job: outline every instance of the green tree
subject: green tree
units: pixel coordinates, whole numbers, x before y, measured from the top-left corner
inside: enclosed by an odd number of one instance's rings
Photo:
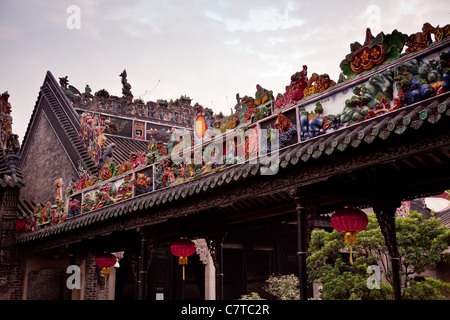
[[[424,281],[416,282],[418,281],[411,280],[411,285],[405,291],[404,295],[404,299],[411,300],[443,300],[447,299],[450,294],[450,283],[444,282],[431,278],[425,278]]]
[[[344,235],[334,230],[332,232],[316,231],[312,233],[307,261],[308,267],[309,280],[322,285],[321,299],[388,299],[392,297],[390,258],[380,229],[375,214],[369,214],[369,223],[366,229],[357,234],[357,243],[352,247],[354,264],[350,265],[348,257],[341,254],[348,251],[348,245],[344,245]],[[437,280],[427,280],[422,284],[413,282],[411,276],[422,273],[427,268],[434,268],[442,258],[442,252],[450,246],[450,230],[441,224],[439,219],[424,219],[420,213],[413,211],[405,218],[396,218],[396,230],[399,253],[403,292],[404,298],[413,299],[421,299],[446,296],[447,284]],[[370,275],[366,272],[369,265],[378,265],[386,277],[388,284],[380,283],[380,289],[370,289],[367,285],[367,280]]]
[[[299,300],[300,296],[298,287],[299,283],[298,277],[293,274],[288,275],[271,275],[266,281],[266,286],[263,287],[264,290],[269,293],[277,300]],[[259,294],[255,292],[252,292],[248,295],[242,295],[240,300],[263,300]]]

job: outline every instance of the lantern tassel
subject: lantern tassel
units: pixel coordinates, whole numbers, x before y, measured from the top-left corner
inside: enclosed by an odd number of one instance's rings
[[[179,265],[186,265],[188,263],[188,259],[187,256],[180,256],[179,259]]]
[[[352,250],[352,244],[350,244],[350,264],[353,265]]]
[[[180,256],[179,259],[179,265],[182,265],[182,279],[184,282],[185,278],[185,265],[189,264],[188,263],[188,257],[186,256]]]
[[[344,236],[344,243],[346,244],[350,244],[350,264],[353,265],[352,248],[352,244],[355,244],[356,242],[356,232],[352,231],[350,232],[346,232]]]
[[[101,273],[104,274],[105,278],[105,289],[107,285],[107,278],[109,274],[109,267],[103,267]]]
[[[348,231],[350,232],[346,232],[344,236],[344,243],[347,244],[352,244],[356,243],[356,232],[354,231]]]

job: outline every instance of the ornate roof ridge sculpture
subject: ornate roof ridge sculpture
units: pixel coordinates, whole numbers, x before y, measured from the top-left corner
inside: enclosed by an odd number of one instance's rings
[[[92,94],[92,89],[86,84],[84,92],[80,92],[77,88],[69,84],[68,76],[59,78],[61,88],[69,99],[74,108],[116,116],[123,116],[145,120],[152,120],[163,123],[185,127],[189,127],[193,120],[194,111],[197,105],[191,106],[192,99],[186,96],[182,96],[174,101],[170,101],[159,99],[155,102],[151,101],[145,102],[140,98],[133,99],[134,97],[131,91],[131,86],[127,79],[127,73],[125,68],[120,75],[122,86],[122,97],[111,95],[107,90],[102,89]]]
[[[313,139],[290,146],[281,152],[279,159],[280,167],[284,169],[291,165],[296,166],[302,163],[308,163],[326,155],[331,155],[339,150],[338,154],[344,151],[351,145],[354,149],[363,144],[370,145],[377,139],[384,141],[392,137],[402,135],[407,131],[415,132],[425,127],[424,123],[437,124],[441,120],[450,119],[450,96],[447,92],[439,97],[434,97],[394,111],[381,117],[381,122],[374,118]],[[17,242],[22,243],[40,239],[72,230],[80,229],[109,219],[113,219],[128,215],[138,210],[148,209],[199,194],[223,185],[227,185],[256,175],[260,172],[260,165],[247,162],[240,164],[235,164],[213,174],[202,176],[198,179],[190,180],[151,192],[145,192],[137,196],[129,197],[112,205],[99,207],[95,210],[82,213],[79,202],[75,202],[70,209],[80,211],[66,222],[61,221],[50,227],[50,226],[33,230],[37,232],[29,232],[17,235]],[[142,166],[128,172],[128,174],[139,174],[148,170],[148,166]],[[303,176],[310,179],[317,179],[317,173],[311,175],[304,171]],[[119,177],[113,177],[105,183],[111,183],[117,178],[123,178],[127,173]],[[332,171],[339,164],[330,163],[328,168]],[[384,161],[391,161],[391,154],[385,154]],[[85,190],[91,193],[95,192],[95,187],[91,186]],[[77,195],[81,196],[81,191],[69,198],[71,202]],[[163,219],[166,217],[156,216],[155,219]],[[422,194],[418,196],[429,196],[432,194]],[[157,162],[149,166],[158,166]],[[324,176],[320,179],[327,179],[329,176]],[[199,210],[198,206],[191,210]],[[274,190],[265,190],[269,193]],[[150,221],[152,215],[148,215]],[[148,185],[152,184],[149,179]],[[203,202],[208,201],[207,197]]]
[[[355,42],[350,45],[351,51],[341,63],[340,66],[345,76],[351,77],[362,72],[370,70],[375,67],[382,64],[386,61],[398,58],[403,48],[407,35],[401,33],[396,30],[386,36],[382,31],[374,38],[369,27],[366,30],[366,36],[363,46],[359,42]]]
[[[20,155],[20,147],[19,136],[13,132],[12,127],[13,119],[11,115],[11,105],[9,101],[10,94],[6,91],[0,95],[0,149],[1,147],[0,156],[0,187],[24,187],[24,182],[23,177],[19,167]]]
[[[246,165],[267,154],[272,142],[271,129],[279,128],[280,157],[276,161],[283,168],[296,159],[305,162],[311,158],[316,159],[324,154],[330,155],[336,149],[343,151],[349,144],[356,148],[362,142],[369,144],[378,137],[385,140],[394,132],[400,136],[409,126],[418,129],[425,119],[432,124],[449,115],[448,101],[421,111],[418,103],[450,91],[450,40],[445,32],[441,41],[421,50],[398,56],[404,46],[397,41],[407,38],[394,29],[393,35],[372,37],[368,30],[365,45],[353,45],[356,54],[346,57],[348,64],[356,57],[363,58],[363,48],[384,48],[387,59],[382,63],[374,62],[371,69],[364,70],[340,83],[331,85],[329,78],[322,76],[328,86],[315,82],[322,77],[315,75],[312,82],[307,80],[307,67],[291,76],[291,82],[284,95],[279,94],[275,100],[271,91],[257,85],[256,99],[246,96],[240,100],[238,95],[234,114],[228,117],[214,115],[212,111],[197,105],[193,133],[172,132],[167,142],[149,140],[147,154],[138,152],[132,155],[128,163],[116,164],[112,159],[113,150],[105,156],[98,178],[84,175],[79,182],[73,182],[67,191],[66,210],[67,218],[78,216],[144,194],[159,191],[160,200],[167,201],[171,188],[164,194],[165,189],[215,173],[236,165],[241,176],[244,167],[253,172],[254,167]],[[364,122],[368,126],[361,125],[362,129],[348,134],[346,128]],[[171,158],[182,153],[189,158],[178,162]],[[391,113],[397,115],[399,120],[394,123],[386,115]],[[223,177],[231,181],[235,176],[224,173]],[[330,134],[328,139],[315,140],[320,136]],[[200,190],[210,180],[200,181]],[[214,181],[219,182],[221,175],[213,175]],[[410,105],[415,106],[412,111],[406,111]],[[379,124],[375,119],[381,116]],[[259,162],[255,167],[258,172]]]

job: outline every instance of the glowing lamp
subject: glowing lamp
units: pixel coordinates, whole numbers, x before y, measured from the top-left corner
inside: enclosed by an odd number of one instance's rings
[[[205,117],[205,116],[201,114],[199,115],[198,115],[195,121],[195,133],[198,139],[203,139],[208,128]]]

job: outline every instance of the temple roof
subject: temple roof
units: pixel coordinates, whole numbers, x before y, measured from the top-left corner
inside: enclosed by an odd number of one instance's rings
[[[107,139],[108,143],[113,143],[117,146],[113,153],[112,152],[112,157],[116,164],[120,164],[130,160],[130,155],[134,152],[141,152],[146,153],[148,148],[148,141],[144,140],[141,140],[126,138],[114,135],[107,135]]]
[[[39,108],[43,108],[50,120],[57,124],[56,129],[56,134],[60,135],[60,140],[66,149],[68,154],[72,159],[74,164],[79,161],[90,174],[98,174],[98,169],[96,165],[90,157],[85,147],[79,137],[80,126],[78,116],[67,97],[63,93],[58,83],[55,79],[50,71],[48,71],[40,91],[25,134],[21,148],[21,153],[24,154],[31,143],[28,138],[31,132],[36,125],[36,115]],[[46,103],[41,103],[44,99]]]
[[[273,97],[273,92],[258,85],[254,98],[246,96],[239,100],[231,117],[218,116],[199,106],[192,136],[194,141],[187,153],[193,155],[200,149],[203,162],[187,169],[186,163],[174,163],[167,145],[171,130],[150,120],[156,104],[132,100],[131,87],[123,76],[123,98],[113,97],[103,90],[92,96],[88,90],[83,95],[67,86],[67,76],[58,85],[49,71],[35,107],[45,108],[51,122],[59,123],[56,131],[73,163],[79,162],[95,179],[86,183],[86,175],[68,189],[66,207],[67,220],[40,226],[37,231],[17,235],[17,242],[25,242],[83,228],[96,226],[127,215],[118,225],[109,226],[112,230],[155,224],[192,213],[206,212],[205,219],[218,215],[222,222],[245,219],[246,215],[273,215],[289,211],[289,188],[305,188],[322,202],[321,209],[327,210],[349,198],[363,206],[374,199],[367,191],[380,195],[378,188],[385,188],[396,194],[394,198],[406,200],[441,193],[448,185],[450,163],[449,134],[450,101],[448,68],[450,37],[400,57],[400,47],[390,53],[394,55],[374,68],[350,74],[337,84],[326,75],[313,74],[308,81],[306,67],[293,75],[285,93]],[[273,128],[279,130],[279,150],[272,150],[271,165],[275,165],[276,172],[264,175],[267,143]],[[186,117],[178,112],[191,100],[182,98],[181,104],[173,104],[170,117]],[[129,160],[130,153],[141,153],[131,169],[115,170]],[[161,138],[156,151],[148,145],[149,135]],[[161,120],[168,121],[165,117],[168,104],[159,100]],[[149,184],[141,193],[138,179],[145,179]],[[232,157],[232,162],[220,163],[216,157]],[[234,190],[234,197],[224,194],[224,190]],[[244,157],[250,157],[246,162],[234,162]],[[352,64],[353,54],[344,60]],[[34,111],[28,130],[34,125]],[[220,147],[219,155],[214,147],[216,141]],[[234,137],[230,148],[227,136]],[[140,215],[139,219],[129,214],[134,212]],[[22,209],[29,208],[29,204],[23,204]],[[217,127],[222,133],[217,137]]]
[[[450,92],[408,106],[391,112],[315,138],[307,140],[281,150],[278,160],[281,171],[293,166],[300,171],[308,164],[317,163],[333,154],[353,153],[357,149],[366,148],[370,145],[378,144],[382,149],[384,144],[390,149],[390,141],[398,139],[403,135],[418,133],[431,127],[446,128],[450,125]],[[114,219],[118,219],[132,214],[136,211],[148,209],[153,211],[158,207],[176,201],[207,193],[214,189],[237,183],[246,183],[243,181],[260,175],[261,164],[247,163],[232,166],[218,172],[203,176],[198,179],[155,191],[109,206],[80,215],[65,222],[33,232],[17,235],[17,241],[21,243],[51,236],[72,230],[81,230],[88,226]],[[422,168],[439,167],[450,161],[450,150],[442,150],[427,154],[418,154],[412,163],[412,159],[400,159],[396,162],[388,157],[378,162],[387,164],[383,170],[403,171],[407,168],[420,172]],[[403,191],[404,200],[434,194],[418,194],[416,188],[412,187]],[[317,180],[327,180],[331,176],[324,175],[318,177],[311,172],[302,179],[305,185]],[[259,190],[260,194],[269,194],[273,193],[272,200],[264,200],[281,203],[287,200],[270,190]],[[262,201],[258,206],[262,211],[267,204]],[[156,216],[153,223],[167,219]],[[357,165],[361,168],[369,164],[361,163]],[[434,193],[441,193],[443,189],[437,189]],[[259,202],[255,197],[253,203]],[[226,210],[234,210],[232,207]]]
[[[72,159],[73,163],[80,162],[89,175],[97,176],[99,171],[98,165],[89,154],[87,147],[80,139],[80,132],[82,129],[80,123],[80,114],[85,111],[94,113],[106,117],[115,117],[114,119],[121,119],[110,113],[101,112],[101,110],[86,110],[80,107],[79,100],[70,98],[63,90],[50,71],[48,71],[40,91],[26,131],[22,148],[22,154],[28,146],[28,137],[34,125],[38,108],[44,108],[50,120],[58,124],[56,131]],[[105,134],[107,140],[106,145],[113,143],[117,145],[112,158],[119,164],[129,159],[132,152],[147,152],[148,141],[144,139],[135,139],[130,135],[126,137],[109,132]],[[178,125],[175,123],[161,119],[156,121],[161,126]],[[133,118],[122,118],[132,122],[134,119],[148,119],[135,114]],[[179,99],[190,103],[190,99],[186,97],[182,97]],[[41,100],[45,100],[48,104],[41,104]],[[151,125],[155,122],[146,122]]]

